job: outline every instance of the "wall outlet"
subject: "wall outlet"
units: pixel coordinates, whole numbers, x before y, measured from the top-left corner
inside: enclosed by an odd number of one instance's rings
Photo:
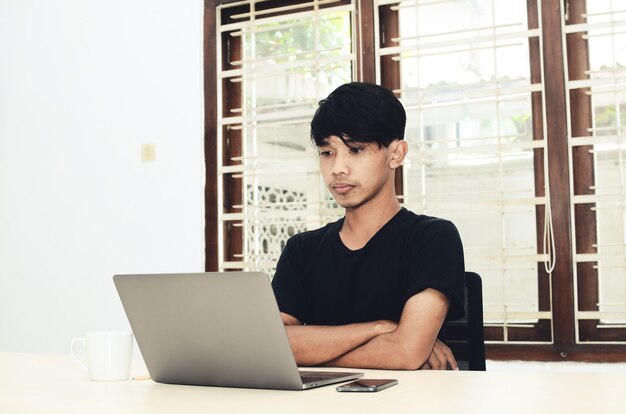
[[[156,144],[154,143],[146,143],[141,145],[141,160],[144,161],[155,161],[156,159]]]

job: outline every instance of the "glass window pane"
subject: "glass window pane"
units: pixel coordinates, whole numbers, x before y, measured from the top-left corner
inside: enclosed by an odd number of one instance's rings
[[[459,227],[466,251],[466,268],[482,275],[485,292],[486,318],[493,322],[533,322],[533,318],[513,319],[506,312],[534,312],[538,310],[537,273],[541,246],[537,245],[535,206],[544,202],[536,200],[535,177],[535,148],[544,145],[533,141],[531,96],[532,88],[530,76],[528,23],[526,17],[526,1],[477,0],[470,2],[405,2],[398,9],[400,32],[395,46],[399,51],[394,56],[399,66],[401,100],[407,109],[407,137],[410,147],[404,170],[404,204],[415,211],[450,219]]]
[[[316,8],[307,7],[291,12],[280,11],[255,15],[254,24],[242,24],[239,34],[235,28],[223,32],[223,41],[243,51],[241,58],[231,62],[240,71],[228,78],[231,82],[242,86],[233,93],[239,93],[242,100],[241,108],[231,107],[225,112],[232,117],[241,117],[241,123],[228,127],[239,130],[243,139],[240,176],[244,190],[242,206],[233,206],[242,216],[235,215],[234,225],[243,226],[243,250],[239,264],[228,264],[243,269],[264,271],[273,274],[277,260],[288,238],[296,233],[318,227],[337,216],[338,208],[329,198],[319,173],[318,156],[309,138],[310,121],[319,100],[325,97],[340,84],[351,81],[354,63],[352,47],[352,5]],[[223,103],[237,102],[238,97],[230,96]],[[224,5],[221,10],[226,16],[229,5]]]
[[[591,144],[581,148],[589,151],[591,162],[583,157],[573,157],[574,162],[572,175],[589,177],[589,185],[578,189],[574,201],[590,216],[595,218],[596,228],[590,230],[588,221],[574,222],[574,231],[586,234],[591,233],[594,242],[591,248],[585,245],[586,251],[578,252],[578,260],[592,261],[593,267],[587,266],[584,274],[576,274],[579,280],[597,280],[598,291],[596,296],[588,297],[587,302],[595,303],[597,311],[608,312],[600,318],[600,325],[623,325],[626,321],[626,156],[626,89],[623,84],[626,77],[626,35],[622,29],[626,18],[626,0],[586,1],[586,14],[588,26],[583,26],[571,36],[578,36],[587,41],[589,57],[589,67],[584,76],[574,80],[586,82],[582,84],[570,84],[570,88],[576,91],[581,90],[589,97],[587,101],[576,101],[570,109],[570,116],[575,123],[576,115],[587,109],[583,105],[589,105],[592,114],[591,127],[587,129]],[[583,257],[589,248],[593,252],[590,258]],[[575,145],[580,138],[574,137],[570,141]],[[578,291],[579,296],[591,294]]]

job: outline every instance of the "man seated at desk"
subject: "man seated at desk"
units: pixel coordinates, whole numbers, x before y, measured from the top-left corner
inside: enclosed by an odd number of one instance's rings
[[[324,180],[336,202],[345,209],[345,217],[316,230],[295,235],[288,242],[279,260],[272,285],[296,360],[299,366],[332,366],[387,369],[458,369],[452,351],[437,338],[445,320],[463,317],[464,265],[462,244],[457,230],[451,222],[426,215],[417,215],[400,206],[395,193],[395,171],[402,165],[409,148],[404,138],[406,114],[402,105],[392,92],[376,84],[351,83],[339,87],[320,103],[311,123],[311,137],[319,152],[319,161]]]

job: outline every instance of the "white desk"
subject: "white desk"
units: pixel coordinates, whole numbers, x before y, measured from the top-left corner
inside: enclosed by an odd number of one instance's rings
[[[377,393],[339,393],[331,386],[304,391],[281,391],[166,385],[150,381],[90,382],[85,373],[70,357],[33,354],[0,353],[0,414],[39,413],[149,413],[153,414],[166,413],[360,413],[456,413],[626,413],[626,373],[564,373],[528,372],[508,373],[502,372],[366,371],[366,378],[399,378],[399,385]],[[133,374],[144,374],[140,367]]]

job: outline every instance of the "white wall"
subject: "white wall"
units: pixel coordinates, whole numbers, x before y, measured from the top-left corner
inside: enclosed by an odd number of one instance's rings
[[[0,0],[0,351],[66,353],[70,339],[88,330],[129,328],[111,279],[113,274],[133,272],[202,271],[204,264],[204,217],[203,198],[204,176],[203,137],[202,24],[203,2],[199,0]],[[157,161],[141,162],[140,154],[141,143],[156,142]]]

